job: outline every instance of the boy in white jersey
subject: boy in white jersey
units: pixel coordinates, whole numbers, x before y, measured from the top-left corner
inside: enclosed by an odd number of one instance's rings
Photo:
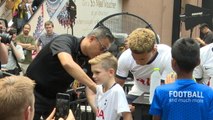
[[[143,28],[139,28],[135,30],[127,37],[127,38],[129,49],[123,52],[119,58],[118,63],[118,68],[116,73],[117,81],[120,85],[124,85],[124,84],[129,72],[131,72],[133,75],[134,80],[134,84],[131,90],[128,94],[127,99],[129,104],[130,104],[139,96],[145,92],[149,92],[150,86],[150,76],[153,71],[154,68],[160,68],[161,78],[158,79],[165,80],[167,75],[172,72],[171,63],[171,49],[169,46],[162,44],[155,44],[155,37],[156,39],[154,32],[149,29]]]
[[[97,84],[96,90],[97,90],[95,103],[96,103],[96,113],[96,120],[120,120],[121,115],[122,116],[124,120],[132,120],[131,112],[130,111],[123,88],[118,84],[115,81],[115,74],[117,67],[117,60],[111,53],[107,52],[106,52],[88,61],[91,65],[91,69],[93,73],[93,78],[98,85]]]
[[[201,48],[200,49],[200,58],[201,60],[200,65],[197,66],[194,70],[193,74],[194,78],[198,81],[197,82],[208,85],[213,88],[213,43],[210,44],[205,46]]]

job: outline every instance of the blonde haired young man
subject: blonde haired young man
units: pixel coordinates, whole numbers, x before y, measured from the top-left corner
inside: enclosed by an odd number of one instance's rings
[[[106,52],[88,61],[91,65],[91,69],[93,74],[93,78],[98,85],[96,87],[97,92],[96,95],[96,109],[97,107],[96,114],[96,120],[119,120],[122,115],[124,120],[132,120],[132,117],[128,105],[125,94],[122,87],[118,84],[116,84],[115,79],[115,74],[117,67],[117,60],[110,52]]]
[[[0,120],[33,120],[35,108],[34,110],[35,99],[34,96],[34,92],[35,82],[27,77],[21,76],[11,76],[9,77],[5,77],[1,79],[0,80]],[[46,120],[55,120],[54,118],[55,112],[55,108],[53,111]],[[75,119],[72,112],[70,110],[69,114],[66,120],[75,120]],[[59,119],[63,120],[65,119],[61,118]]]
[[[0,120],[32,120],[34,115],[34,95],[33,91],[35,83],[33,81],[26,77],[20,76],[9,76],[11,77],[7,77],[0,79]]]
[[[165,80],[167,75],[168,74],[172,72],[171,63],[171,49],[169,46],[162,44],[155,44],[155,35],[153,31],[149,29],[143,28],[139,28],[135,30],[134,30],[127,38],[129,49],[123,52],[119,58],[118,63],[118,68],[116,73],[117,81],[120,85],[124,85],[126,79],[129,73],[130,72],[131,72],[134,78],[134,84],[131,90],[128,94],[127,97],[128,103],[130,104],[139,96],[145,92],[149,92],[150,86],[150,76],[153,71],[154,68],[160,68],[160,72],[162,77],[158,79],[161,80]]]

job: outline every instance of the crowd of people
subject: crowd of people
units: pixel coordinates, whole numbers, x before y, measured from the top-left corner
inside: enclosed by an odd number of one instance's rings
[[[2,48],[3,50],[4,46],[7,48],[8,55],[7,53],[8,58],[6,57],[8,62],[5,64],[6,63],[2,61],[2,70],[3,70],[9,73],[17,75],[21,74],[24,75],[30,63],[32,62],[33,58],[33,52],[39,53],[38,52],[43,48],[40,46],[43,46],[50,42],[53,38],[57,36],[57,34],[53,32],[54,24],[50,21],[46,21],[44,26],[46,31],[46,32],[42,34],[40,38],[37,40],[31,35],[29,34],[31,29],[31,25],[29,24],[28,23],[23,26],[22,34],[17,35],[17,29],[13,27],[7,28],[6,28],[0,33],[8,35],[6,34],[8,34],[11,36],[11,40],[6,40],[9,41],[5,44],[1,43],[3,47]]]
[[[2,18],[4,18],[8,20],[9,24],[16,28],[17,29],[17,33],[20,33],[23,27],[31,18],[38,9],[40,5],[41,5],[44,0],[2,0],[4,1],[0,1],[3,4],[0,3],[3,6],[0,6],[4,9],[2,9],[3,13],[0,16]]]
[[[134,109],[133,101],[144,93],[150,91],[150,77],[154,68],[159,68],[161,85],[155,89],[155,93],[151,105],[149,113],[152,115],[154,120],[187,120],[191,119],[202,120],[213,120],[213,114],[213,42],[212,31],[209,29],[207,24],[201,24],[200,29],[204,36],[203,38],[179,38],[171,47],[165,44],[156,44],[155,35],[153,31],[147,28],[138,28],[131,32],[125,40],[125,48],[120,55],[115,57],[112,53],[107,52],[116,39],[110,30],[104,26],[98,26],[85,36],[80,38],[67,34],[58,34],[54,32],[54,23],[51,21],[46,21],[44,25],[46,31],[37,41],[30,35],[31,25],[27,23],[23,25],[23,29],[22,34],[17,35],[17,28],[6,28],[1,33],[9,33],[12,37],[9,43],[0,42],[0,54],[1,70],[13,75],[11,76],[4,76],[0,81],[0,107],[5,109],[0,110],[0,119],[9,120],[13,119],[20,120],[38,120],[43,119],[50,120],[54,120],[56,109],[56,97],[57,93],[65,93],[73,82],[77,81],[86,86],[86,92],[87,100],[93,111],[97,120],[120,120],[121,117],[124,120],[130,120],[134,119],[133,113]],[[134,82],[133,86],[126,96],[123,87],[130,71]],[[167,81],[167,76],[173,72],[177,73],[175,79]],[[71,110],[66,118],[61,119],[71,120],[75,119]],[[37,51],[36,58],[32,57],[32,51]],[[1,41],[6,38],[0,37]]]

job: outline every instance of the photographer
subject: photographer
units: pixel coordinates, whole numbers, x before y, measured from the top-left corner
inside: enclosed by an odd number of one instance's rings
[[[8,59],[8,54],[7,49],[4,43],[0,43],[0,63],[5,64],[7,63]],[[1,42],[1,38],[0,36],[0,40]]]
[[[23,49],[20,45],[15,45],[17,44],[13,41],[16,39],[17,30],[15,28],[11,28],[8,30],[8,34],[11,35],[11,40],[10,42],[5,45],[7,45],[8,53],[8,62],[9,63],[2,65],[3,70],[4,70],[9,73],[15,75],[19,75],[21,71],[21,69],[18,63],[19,62],[23,61],[25,58],[24,54]]]
[[[6,64],[8,60],[8,53],[6,47],[4,43],[2,43],[3,40],[1,36],[4,31],[6,28],[6,26],[5,28],[2,22],[3,21],[0,21],[0,63],[2,64]]]

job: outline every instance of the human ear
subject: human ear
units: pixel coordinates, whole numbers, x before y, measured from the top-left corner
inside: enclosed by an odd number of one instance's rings
[[[157,51],[157,45],[155,44],[152,50],[153,53]]]
[[[115,73],[115,70],[113,68],[109,68],[109,70],[108,70],[110,75],[113,75],[114,77]]]
[[[25,108],[24,114],[25,120],[32,120],[30,119],[34,116],[31,115],[33,115],[32,111],[32,107],[30,106],[28,106],[26,110]]]
[[[177,68],[177,64],[175,59],[173,57],[171,61],[172,68],[175,72]]]
[[[91,42],[95,40],[97,38],[93,35],[89,37],[90,41]]]

